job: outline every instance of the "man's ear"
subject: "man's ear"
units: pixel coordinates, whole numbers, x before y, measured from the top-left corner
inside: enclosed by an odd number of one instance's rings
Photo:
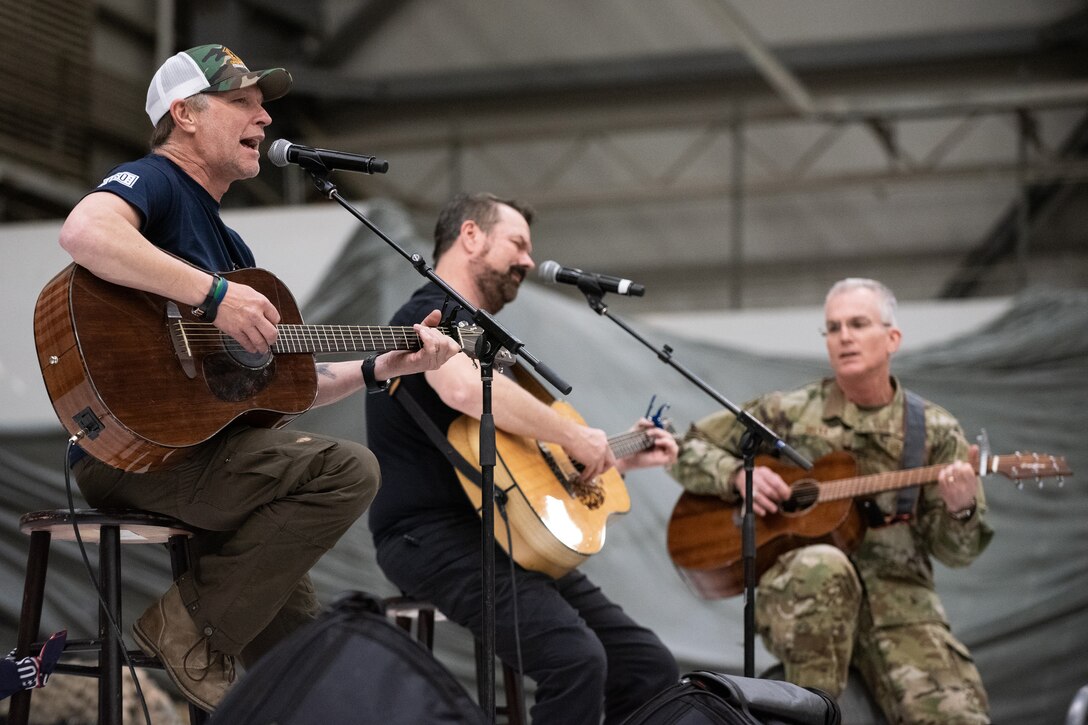
[[[889,355],[896,353],[901,345],[902,337],[902,331],[897,327],[892,327],[887,330],[888,338],[888,349]]]
[[[483,231],[475,221],[470,218],[462,222],[458,239],[464,246],[465,250],[470,256],[474,255],[485,246],[486,241]]]
[[[187,103],[187,99],[176,99],[171,104],[168,110],[172,117],[177,128],[190,133],[195,129],[195,121],[194,112],[191,104]]]

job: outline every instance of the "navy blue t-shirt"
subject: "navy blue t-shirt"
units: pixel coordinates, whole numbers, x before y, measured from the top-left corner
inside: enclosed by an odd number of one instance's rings
[[[252,252],[235,231],[226,226],[220,217],[220,206],[208,192],[171,160],[157,154],[150,154],[138,160],[121,164],[113,168],[94,191],[105,191],[117,195],[138,210],[141,216],[140,233],[155,245],[209,272],[227,272],[240,268],[255,267],[255,261]],[[70,459],[72,465],[85,454],[74,445]]]
[[[220,216],[220,205],[205,189],[171,160],[156,154],[149,154],[141,159],[121,164],[113,169],[95,190],[113,193],[126,201],[139,211],[141,216],[140,233],[155,245],[209,272],[224,272],[255,266],[253,254],[237,233],[225,225]]]

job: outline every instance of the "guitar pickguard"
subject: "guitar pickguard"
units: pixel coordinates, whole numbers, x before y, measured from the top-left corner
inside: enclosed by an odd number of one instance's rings
[[[221,400],[229,402],[238,402],[251,399],[268,386],[275,376],[275,358],[270,357],[264,366],[255,368],[242,364],[228,351],[203,356],[202,369],[205,382],[213,395]]]

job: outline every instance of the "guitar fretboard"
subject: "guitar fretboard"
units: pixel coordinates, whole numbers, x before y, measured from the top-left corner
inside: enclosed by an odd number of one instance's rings
[[[284,324],[278,326],[278,337],[272,349],[278,353],[322,353],[368,351],[417,350],[420,346],[419,336],[412,327],[325,325],[302,325]],[[445,333],[449,332],[444,328],[440,328]]]
[[[644,431],[631,431],[626,433],[617,435],[609,438],[609,444],[616,458],[622,458],[648,449],[653,447],[653,439]]]
[[[917,468],[848,478],[819,484],[818,502],[838,500],[930,483],[937,480],[939,471],[947,464],[942,464]]]

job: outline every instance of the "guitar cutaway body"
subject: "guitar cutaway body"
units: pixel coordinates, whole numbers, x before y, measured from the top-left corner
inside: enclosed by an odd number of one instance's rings
[[[517,563],[528,569],[544,572],[555,578],[562,576],[602,549],[605,542],[607,520],[611,515],[626,513],[630,508],[630,498],[621,476],[613,467],[599,478],[595,496],[580,495],[565,479],[575,468],[573,463],[559,445],[542,446],[535,440],[496,431],[498,462],[495,469],[495,487],[506,494],[506,508],[512,531],[513,551],[508,550],[506,526],[496,506],[495,539]],[[452,423],[447,433],[449,442],[474,466],[479,466],[479,421],[463,415]],[[481,510],[481,493],[478,485],[458,474],[463,488],[477,511]],[[584,422],[574,408],[563,401],[554,401],[550,405],[564,417]]]

